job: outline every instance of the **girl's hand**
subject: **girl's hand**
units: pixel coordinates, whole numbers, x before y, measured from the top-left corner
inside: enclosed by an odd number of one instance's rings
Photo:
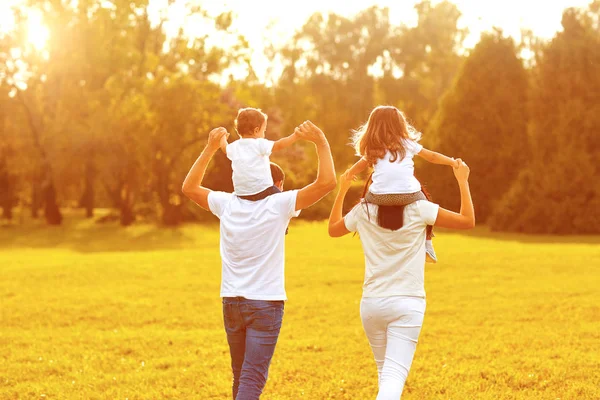
[[[349,169],[348,169],[341,175],[340,180],[340,190],[346,191],[351,187],[352,183],[356,178],[356,176],[351,174]]]
[[[470,172],[470,168],[461,160],[460,162],[460,166],[458,168],[454,168],[453,172],[458,182],[467,182],[469,177]]]
[[[462,159],[461,158],[458,158],[454,159],[454,165],[452,166],[455,170],[456,169],[460,167],[462,163]]]

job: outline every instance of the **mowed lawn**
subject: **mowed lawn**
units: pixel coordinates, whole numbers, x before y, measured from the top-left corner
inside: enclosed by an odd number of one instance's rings
[[[0,399],[229,399],[231,377],[219,295],[220,273],[218,226],[187,226],[173,230],[141,225],[124,229],[71,218],[60,228],[27,225],[0,228]],[[439,231],[435,243],[440,262],[426,267],[427,312],[420,340],[403,399],[600,399],[600,238],[524,236],[497,234],[479,229],[467,235]],[[325,223],[294,223],[287,238],[286,282],[289,300],[286,305],[284,323],[263,399],[375,399],[377,385],[376,368],[358,316],[364,265],[359,237],[328,238]]]

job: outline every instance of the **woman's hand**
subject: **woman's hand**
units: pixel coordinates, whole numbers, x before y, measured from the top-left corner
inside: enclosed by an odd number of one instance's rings
[[[337,237],[345,235],[350,231],[346,228],[342,214],[342,210],[345,197],[352,183],[355,179],[355,175],[351,174],[351,169],[347,169],[340,177],[340,188],[335,200],[330,214],[328,228],[328,232],[331,237]]]
[[[468,181],[470,170],[466,163],[461,160],[459,167],[453,169],[454,174],[459,186],[461,201],[460,212],[458,213],[447,210],[441,207],[439,208],[435,223],[435,226],[452,229],[472,229],[475,225],[475,213],[469,187]]]
[[[352,182],[356,180],[356,176],[351,173],[350,169],[347,169],[340,177],[340,190],[343,191],[348,191],[352,184]]]
[[[460,163],[458,167],[453,168],[453,170],[455,177],[459,183],[462,182],[467,182],[469,177],[470,172],[470,168],[460,159],[456,160],[461,162]]]

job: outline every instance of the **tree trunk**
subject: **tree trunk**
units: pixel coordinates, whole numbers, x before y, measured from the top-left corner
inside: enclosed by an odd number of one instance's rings
[[[123,226],[129,226],[135,222],[135,214],[133,208],[134,203],[133,199],[133,195],[129,187],[126,183],[121,191],[121,195],[119,207],[120,211],[120,224]]]
[[[14,206],[14,196],[13,189],[10,185],[6,187],[2,187],[3,191],[0,195],[0,206],[2,209],[2,218],[9,220],[12,220],[12,209]]]
[[[163,210],[161,220],[162,225],[167,226],[177,226],[181,224],[182,220],[182,212],[181,205],[171,204],[167,204],[162,206]]]
[[[86,218],[92,218],[94,215],[94,200],[95,196],[94,185],[94,170],[93,161],[90,160],[86,163],[85,174],[84,191],[82,195],[80,203],[80,207],[85,208],[86,212]]]
[[[40,194],[41,190],[41,184],[39,179],[37,176],[33,178],[32,185],[31,208],[31,215],[33,219],[37,219],[39,216],[39,210],[42,205],[42,199]]]
[[[12,219],[12,212],[14,193],[14,187],[12,177],[7,171],[6,165],[0,163],[0,206],[3,210],[2,214],[2,218],[10,220]]]
[[[173,204],[169,187],[169,178],[168,167],[164,158],[157,158],[154,163],[154,174],[155,178],[154,182],[156,193],[157,191],[160,207],[160,221],[163,226],[176,226],[181,224],[182,218],[181,208],[180,204]]]
[[[62,215],[58,206],[56,199],[56,191],[53,183],[50,177],[42,188],[42,193],[44,205],[44,211],[46,222],[50,225],[60,225],[62,222]]]
[[[132,225],[135,220],[135,215],[131,206],[125,202],[123,202],[120,208],[120,225],[123,226],[128,226]]]
[[[3,210],[2,217],[3,218],[9,221],[13,220],[12,219],[13,214],[12,213],[12,209],[13,205],[9,202],[8,204],[3,204],[2,206]]]

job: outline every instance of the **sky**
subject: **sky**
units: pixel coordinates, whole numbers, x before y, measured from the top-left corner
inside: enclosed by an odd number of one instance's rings
[[[300,28],[314,12],[333,12],[346,16],[350,16],[373,5],[389,7],[391,23],[395,25],[403,24],[416,25],[417,17],[414,5],[419,1],[411,0],[303,0],[290,2],[281,0],[226,0],[224,1],[205,1],[203,7],[213,14],[232,9],[235,13],[233,28],[245,36],[253,50],[252,64],[259,78],[264,77],[270,63],[262,53],[265,42],[270,41],[281,45],[291,38],[296,30]],[[569,7],[586,7],[591,0],[453,0],[463,15],[459,21],[460,27],[467,27],[470,33],[465,42],[465,47],[471,48],[477,43],[482,32],[490,30],[495,26],[502,28],[505,33],[519,39],[522,28],[531,29],[537,36],[549,39],[560,29],[563,10]],[[183,21],[178,18],[178,13],[174,12],[172,29],[176,30]],[[233,71],[237,78],[243,77],[244,71]],[[154,0],[156,5],[168,0]],[[275,77],[279,68],[275,67]],[[434,5],[440,1],[433,0]]]
[[[393,24],[416,24],[416,14],[413,7],[417,1],[409,0],[304,0],[290,2],[281,0],[236,0],[214,1],[197,1],[213,15],[231,8],[235,13],[233,28],[246,37],[253,51],[252,64],[259,77],[264,75],[268,66],[267,60],[262,53],[266,39],[281,45],[292,36],[295,30],[299,29],[313,13],[330,11],[346,16],[350,16],[365,8],[376,5],[390,8],[390,17]],[[563,10],[568,7],[585,7],[591,0],[453,0],[463,15],[458,25],[469,28],[470,34],[464,44],[468,48],[473,47],[477,42],[481,33],[495,26],[502,28],[505,33],[518,38],[521,28],[531,29],[538,37],[551,38],[561,27],[560,23]],[[177,3],[169,15],[171,22],[166,28],[174,32],[183,24],[188,32],[202,33],[202,26],[195,21],[185,20],[183,16],[183,7],[178,7]],[[49,34],[39,19],[30,25],[30,41],[41,49]],[[9,10],[11,6],[19,3],[24,0],[0,0],[0,32],[9,29],[12,22]],[[158,10],[167,3],[167,0],[151,0],[152,9]],[[214,38],[217,42],[223,38]]]

